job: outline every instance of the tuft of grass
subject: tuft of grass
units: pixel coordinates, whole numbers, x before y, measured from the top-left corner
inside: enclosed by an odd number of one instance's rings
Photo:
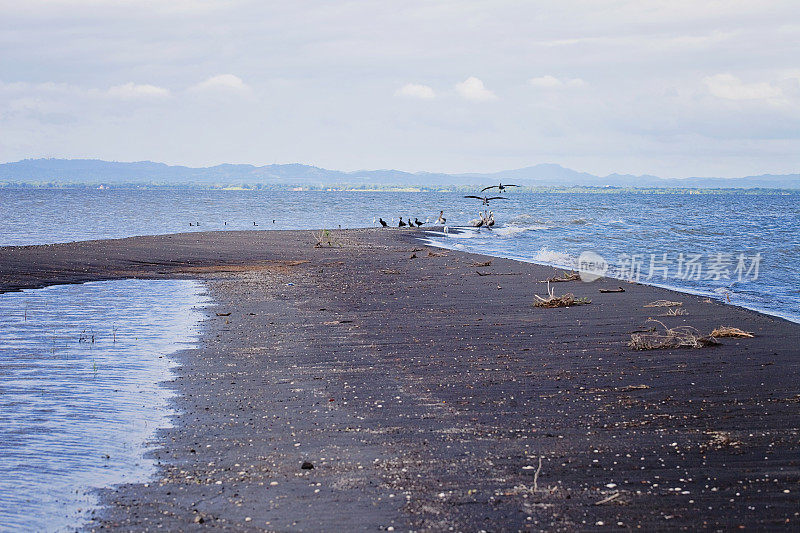
[[[319,231],[319,233],[315,233],[314,237],[317,242],[314,246],[315,248],[322,247],[326,245],[330,247],[336,245],[340,247],[343,246],[333,236],[332,232],[328,229],[324,229]]]
[[[722,337],[745,338],[752,338],[755,336],[753,333],[744,331],[738,328],[727,326],[720,326],[711,332],[710,336],[716,338]]]
[[[653,319],[647,319],[662,326],[663,330],[657,329],[653,331],[632,333],[628,346],[636,350],[648,350],[682,348],[701,348],[720,344],[715,338],[710,335],[703,336],[696,328],[689,326],[680,326],[673,328],[669,328],[660,321]]]

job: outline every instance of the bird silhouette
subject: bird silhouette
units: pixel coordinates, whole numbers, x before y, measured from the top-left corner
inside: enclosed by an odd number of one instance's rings
[[[402,217],[400,217],[398,227],[404,227],[408,225],[403,221]]]
[[[380,224],[384,227],[386,227],[389,225],[381,218],[379,218],[379,220]]]
[[[508,198],[500,196],[491,197],[483,196],[484,197],[473,195],[467,195],[463,197],[466,198],[471,198],[478,199],[482,201],[482,205],[487,206],[488,206],[491,200],[508,199]]]
[[[503,185],[501,182],[499,185],[495,185],[486,187],[482,189],[481,188],[481,192],[495,188],[498,188],[499,192],[503,192],[507,187],[519,187],[519,185],[509,184]]]

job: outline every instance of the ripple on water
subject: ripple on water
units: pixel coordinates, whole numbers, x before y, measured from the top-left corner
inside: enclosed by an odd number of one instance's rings
[[[98,502],[94,489],[125,482],[146,481],[155,471],[154,462],[144,456],[156,430],[170,425],[170,399],[174,394],[162,382],[172,379],[175,362],[168,356],[195,345],[207,300],[202,284],[192,281],[122,280],[50,287],[0,295],[0,497],[0,530],[62,530],[74,528],[87,520]]]

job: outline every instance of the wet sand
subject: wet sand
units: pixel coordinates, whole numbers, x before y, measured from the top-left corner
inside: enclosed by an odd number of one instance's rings
[[[487,257],[425,247],[414,240],[415,230],[334,231],[336,247],[315,248],[312,232],[245,232],[199,233],[33,247],[0,248],[0,290],[121,277],[188,277],[204,280],[214,300],[201,347],[180,354],[176,427],[161,432],[155,457],[161,466],[160,477],[147,485],[126,485],[102,493],[105,505],[88,529],[136,530],[212,528],[234,530],[490,530],[630,528],[657,529],[748,528],[797,530],[800,519],[800,325],[693,296],[624,282],[625,293],[600,293],[598,289],[619,287],[618,281],[554,283],[555,292],[591,298],[592,304],[555,309],[533,308],[533,294],[546,294],[545,279],[558,273],[555,269],[512,261]],[[719,347],[634,352],[626,346],[632,332],[650,327],[649,316],[670,326],[690,325],[705,333],[724,324],[756,333],[753,339],[722,339]],[[660,298],[681,302],[688,315],[663,317],[664,309],[643,306]]]

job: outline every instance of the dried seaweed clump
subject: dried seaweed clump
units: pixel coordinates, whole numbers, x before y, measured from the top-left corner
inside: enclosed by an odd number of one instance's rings
[[[681,306],[684,304],[681,302],[677,302],[666,300],[659,300],[652,302],[642,306],[646,308],[663,307],[668,307]]]
[[[568,307],[575,305],[583,305],[591,303],[589,299],[584,297],[580,298],[576,298],[571,292],[560,296],[554,296],[554,289],[551,289],[548,281],[548,294],[547,298],[535,295],[536,300],[533,305],[537,307],[549,308]]]
[[[648,319],[661,325],[663,330],[655,329],[651,331],[632,333],[628,346],[637,350],[648,350],[682,348],[700,348],[710,346],[719,345],[718,341],[710,335],[704,336],[697,329],[690,326],[680,326],[673,328],[667,328],[662,322],[652,319]]]
[[[720,326],[711,332],[710,336],[716,338],[722,337],[745,338],[754,338],[754,333],[744,331],[738,328],[727,326]]]
[[[554,276],[546,280],[548,282],[564,282],[575,281],[580,280],[580,276],[578,272],[573,271],[571,272],[563,271],[561,276]]]

